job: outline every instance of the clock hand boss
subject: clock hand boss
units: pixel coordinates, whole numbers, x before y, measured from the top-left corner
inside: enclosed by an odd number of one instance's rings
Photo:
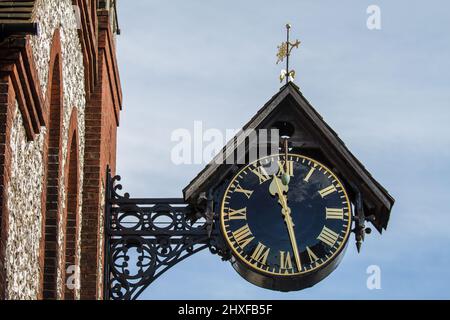
[[[273,196],[278,195],[279,201],[282,207],[282,212],[288,231],[289,236],[293,250],[297,266],[299,271],[301,270],[301,262],[294,230],[294,226],[291,215],[291,209],[287,206],[287,201],[283,192],[288,192],[288,186],[280,183],[279,184],[278,177],[274,174],[272,182],[269,187],[269,191]]]

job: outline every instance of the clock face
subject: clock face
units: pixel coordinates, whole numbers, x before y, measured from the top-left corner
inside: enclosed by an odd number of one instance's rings
[[[286,165],[284,155],[275,155],[260,159],[246,166],[236,174],[225,191],[221,208],[221,218],[222,231],[236,259],[240,260],[250,268],[262,273],[286,277],[305,274],[317,270],[331,261],[344,248],[350,232],[351,220],[351,204],[342,183],[328,168],[313,159],[289,153]]]

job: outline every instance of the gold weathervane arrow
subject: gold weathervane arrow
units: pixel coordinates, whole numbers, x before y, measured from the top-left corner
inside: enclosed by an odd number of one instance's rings
[[[286,79],[286,84],[291,81],[295,78],[295,70],[289,70],[289,59],[292,49],[298,48],[301,42],[297,40],[293,43],[289,40],[291,24],[286,24],[287,37],[287,41],[278,46],[277,60],[276,64],[282,63],[286,57],[286,68],[281,71],[280,77],[280,82]]]

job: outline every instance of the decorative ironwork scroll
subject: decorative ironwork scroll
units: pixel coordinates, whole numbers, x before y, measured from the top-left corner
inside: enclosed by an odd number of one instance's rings
[[[127,192],[122,196],[117,193],[123,187],[118,183],[120,176],[111,177],[108,169],[107,178],[105,212],[105,266],[104,295],[105,299],[121,300],[134,300],[155,280],[173,266],[188,257],[208,247],[212,253],[220,255],[226,259],[227,254],[224,250],[217,230],[213,229],[214,217],[208,205],[195,208],[185,203],[183,199],[173,198],[161,199],[151,198],[143,199],[131,198]]]

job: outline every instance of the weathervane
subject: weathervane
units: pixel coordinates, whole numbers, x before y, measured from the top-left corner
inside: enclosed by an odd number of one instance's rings
[[[280,82],[281,82],[286,79],[286,84],[290,81],[292,81],[295,77],[295,70],[289,70],[289,59],[291,52],[293,48],[298,48],[301,42],[297,39],[294,43],[290,42],[289,38],[291,25],[290,24],[286,24],[287,37],[287,41],[278,46],[277,60],[276,65],[283,61],[285,57],[286,59],[286,69],[281,70],[280,78]]]

